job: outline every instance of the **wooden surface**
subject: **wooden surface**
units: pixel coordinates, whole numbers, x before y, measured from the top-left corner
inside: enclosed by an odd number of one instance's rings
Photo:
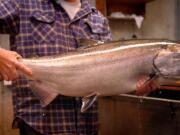
[[[105,0],[107,1],[111,1],[112,3],[116,3],[117,4],[121,3],[126,4],[124,3],[129,4],[137,4],[146,3],[154,0]]]
[[[169,90],[173,90],[180,91],[180,81],[176,82],[175,83],[164,86],[161,86],[160,89]]]
[[[1,82],[0,83],[0,135],[19,135],[19,131],[16,129],[12,129],[13,113],[12,99],[12,95],[11,91],[3,86]],[[9,36],[7,35],[0,35],[0,47],[2,48],[9,49]]]
[[[106,0],[96,0],[96,6],[97,8],[102,14],[106,16],[107,14],[106,15],[107,10],[106,5]]]
[[[12,99],[12,95],[11,91],[7,89],[1,84],[0,87],[0,135],[19,135],[19,131],[16,129],[12,129],[13,113]]]
[[[176,103],[161,101],[142,100],[128,97],[111,97],[107,98],[101,98],[99,101],[99,105],[100,131],[100,135],[180,135],[180,104]]]

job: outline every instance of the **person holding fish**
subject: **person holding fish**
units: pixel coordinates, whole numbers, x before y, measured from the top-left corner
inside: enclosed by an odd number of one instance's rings
[[[26,1],[18,0],[2,0],[0,3],[0,32],[10,34],[10,45],[11,51],[0,49],[0,73],[4,80],[13,80],[12,90],[13,96],[14,114],[15,118],[13,123],[13,127],[19,127],[21,135],[97,135],[98,133],[97,101],[87,110],[84,113],[80,112],[81,104],[81,98],[70,97],[59,95],[49,104],[47,106],[43,106],[37,96],[34,94],[29,86],[28,81],[23,77],[18,75],[18,70],[28,76],[33,76],[31,69],[20,62],[21,56],[24,58],[46,56],[66,53],[74,50],[79,47],[79,39],[90,39],[100,41],[109,41],[112,39],[110,30],[107,19],[94,7],[89,4],[86,0],[30,0]]]
[[[18,70],[30,76],[32,75],[32,71],[18,60],[21,56],[24,58],[41,56],[54,55],[68,52],[77,49],[79,39],[90,39],[103,41],[107,41],[111,40],[111,33],[109,28],[107,19],[94,7],[89,4],[87,0],[31,0],[27,1],[17,0],[2,0],[0,3],[0,32],[10,34],[10,45],[11,51],[0,49],[0,72],[4,80],[14,80],[12,90],[13,96],[14,114],[15,118],[13,123],[13,127],[19,127],[21,135],[60,135],[64,134],[69,135],[98,135],[98,129],[97,104],[96,103],[84,113],[80,113],[81,98],[68,97],[59,95],[52,103],[43,108],[41,103],[28,86],[28,83],[26,79],[18,76]]]

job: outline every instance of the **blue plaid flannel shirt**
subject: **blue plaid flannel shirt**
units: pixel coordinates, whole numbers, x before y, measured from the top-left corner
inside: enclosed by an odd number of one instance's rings
[[[90,39],[107,41],[112,39],[107,19],[100,14],[96,9],[89,4],[86,0],[82,0],[82,7],[73,20],[70,20],[64,9],[53,0],[4,0],[0,2],[0,32],[10,34],[10,46],[11,50],[16,51],[24,57],[41,56],[58,54],[67,52],[76,49],[78,46],[78,39]],[[15,82],[12,88],[15,120],[14,121],[14,126],[18,126],[17,118],[22,120],[39,132],[46,135],[59,135],[63,134],[70,135],[94,135],[98,134],[98,126],[97,103],[92,106],[87,112],[83,113],[80,112],[81,102],[80,98],[67,97],[59,95],[51,104],[43,108],[40,103],[40,102],[30,89],[26,80],[24,79],[20,79]]]

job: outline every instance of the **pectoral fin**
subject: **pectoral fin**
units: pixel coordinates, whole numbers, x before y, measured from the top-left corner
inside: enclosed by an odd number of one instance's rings
[[[87,96],[82,99],[82,103],[81,112],[84,112],[90,108],[97,99],[100,94],[95,92]]]
[[[58,92],[54,89],[58,89],[57,88],[56,84],[51,83],[49,82],[37,80],[33,81],[30,81],[29,83],[30,87],[35,95],[38,97],[41,102],[43,107],[47,106],[49,104],[58,96]]]
[[[145,77],[145,76],[139,79],[139,80],[136,84],[136,94],[139,95],[146,95],[155,90],[159,87],[157,83],[156,84],[157,75],[152,75],[154,76]]]

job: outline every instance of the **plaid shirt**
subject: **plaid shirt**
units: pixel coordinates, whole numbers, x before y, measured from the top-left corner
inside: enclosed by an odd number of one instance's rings
[[[0,4],[0,29],[1,33],[10,33],[10,44],[11,50],[16,51],[24,57],[41,56],[58,54],[67,52],[73,50],[78,47],[78,39],[81,39],[110,40],[111,38],[110,30],[107,21],[94,7],[90,6],[86,0],[82,0],[82,7],[73,20],[70,20],[64,9],[53,0],[3,0]],[[61,96],[57,97],[51,104],[43,108],[40,103],[40,102],[30,89],[26,80],[24,79],[19,79],[14,85],[12,89],[13,97],[14,111],[15,117],[22,120],[39,132],[46,135],[59,135],[63,134],[70,135],[74,134],[83,135],[89,135],[98,134],[97,104],[95,104],[86,113],[80,113],[81,99],[77,98]],[[15,118],[15,124],[17,122]]]

